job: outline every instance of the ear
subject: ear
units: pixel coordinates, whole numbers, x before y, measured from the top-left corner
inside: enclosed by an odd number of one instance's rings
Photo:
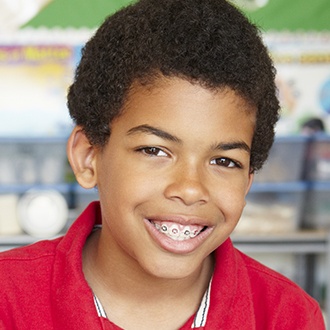
[[[245,194],[245,196],[247,195],[252,185],[254,177],[254,173],[249,173],[249,175],[248,182]]]
[[[82,187],[87,189],[95,187],[97,183],[96,166],[96,149],[90,143],[81,127],[77,125],[72,132],[68,140],[67,147],[67,154],[69,162],[72,168],[76,178],[78,182]]]
[[[247,186],[245,192],[245,197],[244,206],[245,206],[247,202],[246,201],[246,197],[248,193],[249,192],[253,182],[254,177],[254,173],[249,172],[251,173],[247,174],[249,175],[248,180]]]

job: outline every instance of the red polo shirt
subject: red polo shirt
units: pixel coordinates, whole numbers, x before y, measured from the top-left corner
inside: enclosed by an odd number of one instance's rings
[[[33,329],[83,330],[98,329],[120,329],[105,318],[99,317],[94,303],[93,294],[84,277],[82,270],[82,249],[95,224],[101,222],[100,205],[96,202],[91,204],[75,222],[64,237],[48,241],[42,241],[32,245],[0,253],[0,329],[18,330]],[[227,239],[216,251],[216,264],[209,295],[203,304],[202,326],[198,326],[194,329],[225,330],[237,329],[242,330],[265,330],[269,329],[284,330],[324,330],[325,328],[321,311],[316,301],[309,296],[294,283],[243,254],[233,247],[231,240]],[[191,329],[196,315],[192,316],[181,329]]]

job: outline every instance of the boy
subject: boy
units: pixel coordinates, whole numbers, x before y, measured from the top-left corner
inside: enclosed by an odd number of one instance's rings
[[[324,329],[321,312],[316,302],[289,280],[257,263],[235,249],[228,237],[235,227],[245,204],[245,197],[252,183],[253,173],[261,167],[273,142],[275,124],[278,118],[278,104],[274,82],[274,68],[254,26],[236,9],[224,0],[142,0],[107,19],[86,46],[68,97],[70,113],[76,124],[68,143],[68,157],[78,181],[85,188],[98,187],[100,201],[90,205],[72,226],[64,237],[5,253],[1,256],[1,320],[4,329],[258,329]]]

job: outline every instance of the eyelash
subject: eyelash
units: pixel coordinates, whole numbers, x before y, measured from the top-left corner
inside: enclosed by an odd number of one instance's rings
[[[138,152],[140,152],[146,155],[146,156],[153,157],[151,156],[160,157],[164,157],[168,155],[166,152],[161,149],[157,147],[149,146],[145,147],[142,147],[135,150]],[[165,154],[161,156],[159,154],[161,152]]]
[[[151,146],[147,146],[145,147],[141,147],[135,150],[138,152],[140,152],[144,154],[149,157],[164,157],[168,156],[168,153],[164,151],[160,148]],[[216,158],[211,160],[210,164],[224,167],[229,168],[242,168],[242,166],[240,163],[229,158],[223,157],[219,157],[221,158]],[[163,153],[165,155],[159,155],[159,153]]]
[[[228,168],[242,168],[242,164],[229,158],[223,157],[219,157],[221,158],[216,158],[212,160],[211,161],[211,165],[215,165],[222,166]],[[217,163],[217,161],[220,161],[220,163]]]

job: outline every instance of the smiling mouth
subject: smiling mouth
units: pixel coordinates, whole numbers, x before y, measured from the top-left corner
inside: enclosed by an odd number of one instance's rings
[[[207,228],[206,226],[196,225],[183,225],[171,222],[149,220],[151,224],[153,224],[156,229],[161,233],[176,241],[181,241],[191,239],[197,236]]]

